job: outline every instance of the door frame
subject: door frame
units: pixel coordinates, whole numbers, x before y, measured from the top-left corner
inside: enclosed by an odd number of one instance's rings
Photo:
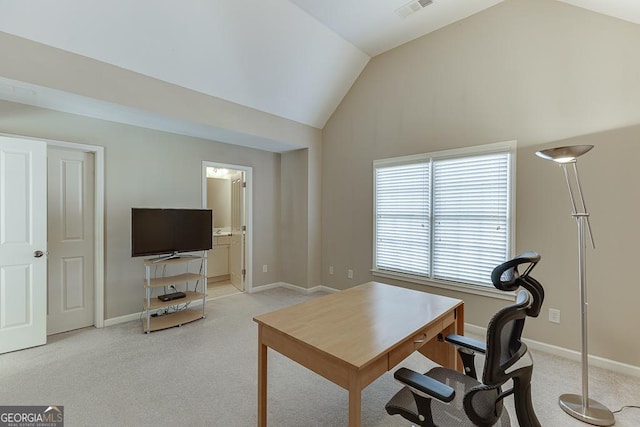
[[[49,146],[92,153],[94,154],[94,264],[94,327],[103,329],[104,325],[104,199],[105,195],[104,190],[105,186],[104,159],[104,147],[92,145],[54,140],[23,135],[8,134],[2,133],[0,134],[9,137],[43,141]]]
[[[48,146],[86,152],[94,154],[94,261],[94,326],[97,328],[104,328],[104,189],[105,185],[104,178],[104,147],[99,146],[45,139]]]
[[[244,292],[248,293],[252,293],[252,264],[253,237],[252,185],[252,167],[232,164],[207,161],[202,161],[202,204],[203,208],[207,208],[207,178],[206,171],[207,167],[232,169],[244,172],[246,185],[244,195],[245,210],[244,211],[244,221],[246,226],[245,237],[245,267],[246,271]]]

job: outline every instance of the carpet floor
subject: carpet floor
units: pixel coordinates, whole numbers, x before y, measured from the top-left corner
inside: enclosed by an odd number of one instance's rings
[[[206,318],[183,326],[145,335],[138,320],[101,329],[89,328],[51,336],[45,346],[0,355],[0,405],[64,405],[65,426],[211,426],[230,427],[255,426],[257,422],[257,327],[252,317],[323,295],[306,296],[291,290],[279,288],[253,294],[240,293],[208,301]],[[269,351],[268,418],[270,426],[282,427],[321,426],[347,426],[347,396],[346,391],[273,351]],[[580,363],[539,352],[532,352],[535,362],[533,388],[534,407],[543,426],[586,426],[563,413],[557,404],[558,395],[565,393],[580,393]],[[590,395],[614,411],[628,405],[640,405],[640,379],[593,368],[590,372]],[[401,387],[388,372],[362,391],[363,426],[383,427],[411,426],[398,416],[390,417],[384,410],[385,403]],[[640,426],[640,409],[628,408],[616,415],[616,425],[624,427]],[[401,364],[420,371],[427,371],[433,364],[415,352]],[[512,425],[518,424],[512,416]]]

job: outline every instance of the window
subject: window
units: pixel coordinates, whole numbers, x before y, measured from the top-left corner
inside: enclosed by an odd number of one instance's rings
[[[514,222],[512,218],[513,194],[513,166],[515,162],[515,141],[464,149],[374,161],[374,274],[420,281],[427,280],[453,285],[460,284],[477,288],[493,288],[490,277],[493,268],[511,256]]]

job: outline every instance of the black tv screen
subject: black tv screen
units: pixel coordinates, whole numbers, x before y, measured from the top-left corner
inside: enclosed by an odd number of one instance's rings
[[[200,251],[212,249],[212,211],[208,209],[174,209],[152,208],[131,208],[131,257],[172,254],[183,252]]]

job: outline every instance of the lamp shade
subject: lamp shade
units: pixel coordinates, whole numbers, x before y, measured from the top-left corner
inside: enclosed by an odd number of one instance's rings
[[[536,152],[536,155],[544,159],[551,160],[560,163],[567,163],[574,162],[576,158],[590,151],[595,146],[591,145],[576,145],[574,146],[567,146],[559,147],[543,150]]]

